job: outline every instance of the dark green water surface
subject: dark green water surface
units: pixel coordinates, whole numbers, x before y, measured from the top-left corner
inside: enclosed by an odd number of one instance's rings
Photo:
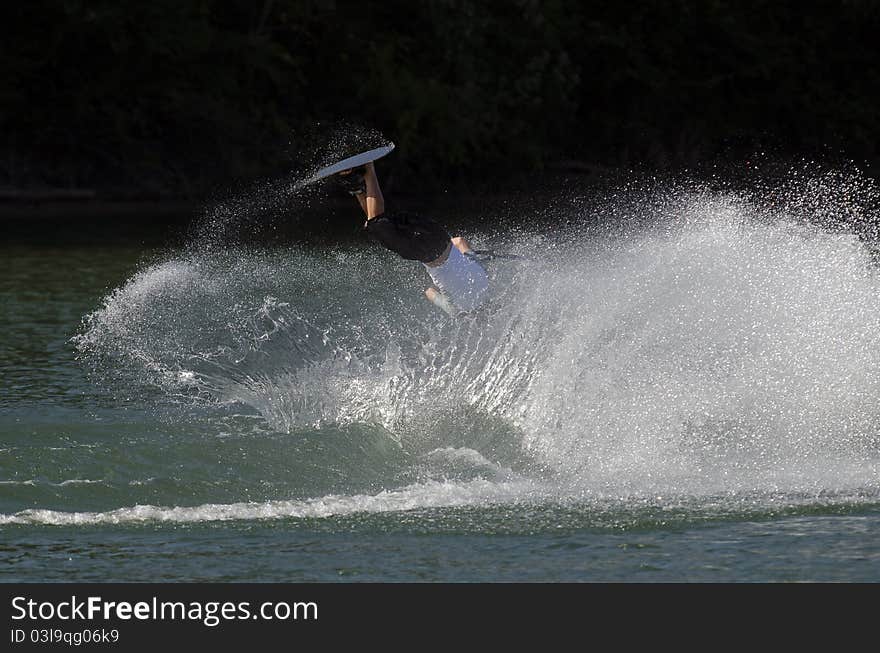
[[[876,427],[872,427],[876,367],[846,368],[859,377],[825,402],[827,362],[851,355],[846,345],[788,374],[800,394],[775,393],[778,367],[760,367],[794,343],[786,316],[773,315],[781,330],[757,356],[735,328],[697,352],[701,330],[677,341],[680,325],[653,339],[636,312],[623,313],[620,284],[556,269],[553,283],[574,285],[625,318],[599,325],[576,313],[555,315],[551,323],[500,321],[480,369],[441,362],[430,338],[450,328],[421,301],[421,271],[372,251],[281,251],[237,256],[209,269],[182,254],[121,245],[56,247],[0,246],[0,581],[880,581],[880,490]],[[717,306],[746,300],[716,291],[649,295],[655,321],[688,314],[688,325],[731,324]],[[871,345],[875,306],[862,303],[863,313],[838,321],[861,338],[852,348]],[[769,268],[764,288],[799,307],[811,302],[775,279]],[[306,323],[336,339],[335,354],[305,343]],[[803,357],[826,345],[824,328],[803,326]],[[466,360],[477,360],[486,343],[468,331]],[[847,296],[877,288],[853,271]],[[423,387],[442,399],[444,411],[431,415]],[[659,268],[649,268],[627,288],[646,288]],[[393,334],[410,322],[420,339],[416,344]],[[252,285],[219,284],[229,269]],[[633,266],[605,261],[616,279]],[[838,280],[843,274],[818,267],[813,272]],[[575,360],[602,361],[584,373]],[[759,309],[751,307],[754,330],[762,329]],[[328,322],[315,325],[313,316],[319,304]],[[86,332],[94,339],[80,347],[73,338]],[[126,289],[105,307],[103,300],[120,287]],[[82,323],[97,310],[102,322]],[[654,397],[657,387],[678,389]],[[183,276],[197,280],[180,290]]]

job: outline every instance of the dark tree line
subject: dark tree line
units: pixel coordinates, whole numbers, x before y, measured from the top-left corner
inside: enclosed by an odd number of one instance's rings
[[[830,0],[808,3],[785,0],[647,0],[642,2],[557,0],[445,0],[362,2],[339,0],[19,0],[4,7],[0,37],[0,187],[85,187],[166,196],[199,197],[217,183],[279,174],[324,125],[340,120],[375,128],[396,142],[395,174],[416,188],[545,167],[572,159],[599,166],[675,167],[769,147],[784,155],[838,154],[874,163],[878,158],[880,75],[880,3],[864,0]]]

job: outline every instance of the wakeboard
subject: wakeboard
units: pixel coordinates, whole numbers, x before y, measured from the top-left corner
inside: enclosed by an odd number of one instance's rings
[[[311,183],[353,168],[358,167],[379,159],[387,155],[394,149],[395,145],[391,143],[388,145],[363,152],[344,159],[338,162],[320,169],[311,176],[307,183]]]

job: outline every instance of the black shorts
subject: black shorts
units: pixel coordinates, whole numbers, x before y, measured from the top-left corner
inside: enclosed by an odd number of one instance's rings
[[[427,263],[435,260],[445,253],[450,244],[450,237],[446,229],[431,219],[409,212],[388,212],[367,221],[365,228],[368,234],[386,248],[409,260],[416,260]]]

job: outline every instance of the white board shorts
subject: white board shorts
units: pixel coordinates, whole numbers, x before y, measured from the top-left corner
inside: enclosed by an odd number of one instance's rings
[[[456,247],[452,246],[445,262],[437,267],[430,267],[424,264],[435,286],[459,309],[464,312],[474,311],[482,305],[488,297],[488,276],[485,269],[474,259],[461,253]]]

